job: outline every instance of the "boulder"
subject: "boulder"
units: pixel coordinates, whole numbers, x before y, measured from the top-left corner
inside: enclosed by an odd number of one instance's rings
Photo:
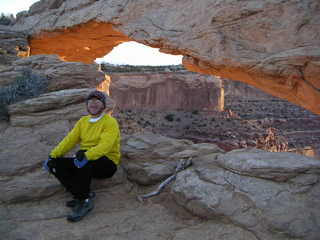
[[[128,179],[143,185],[152,185],[164,179],[173,173],[176,165],[175,159],[169,159],[171,155],[179,151],[187,149],[191,145],[191,141],[181,140],[177,140],[163,136],[150,133],[137,133],[123,139],[122,142],[123,165],[128,175]]]
[[[1,166],[0,173],[0,177],[6,179],[12,176],[19,176],[25,173],[30,172],[40,167],[43,161],[47,159],[50,152],[56,143],[57,144],[66,135],[70,128],[68,121],[60,120],[61,121],[56,121],[46,125],[42,125],[41,128],[34,126],[36,128],[14,127],[7,127],[1,134],[0,142],[1,146],[0,155]]]
[[[98,65],[94,64],[86,64],[75,62],[65,62],[59,59],[57,55],[38,55],[18,60],[12,63],[14,72],[20,72],[24,69],[31,69],[33,73],[37,74],[44,77],[48,80],[47,88],[47,92],[76,88],[76,89],[83,88],[95,88],[107,80],[105,74],[101,71],[99,71]],[[105,91],[109,89],[101,89]],[[1,73],[0,78],[1,80]]]
[[[275,152],[266,152],[262,150],[254,149],[246,149],[246,151],[242,150],[235,150],[220,156],[216,159],[216,163],[221,167],[229,171],[242,175],[273,180],[274,181],[285,182],[301,174],[320,174],[319,161],[313,158],[298,155],[293,153],[285,152],[273,153]]]
[[[220,153],[224,152],[214,144],[192,144],[192,142],[184,140],[179,140],[150,133],[136,133],[124,139],[122,144],[123,164],[128,176],[128,179],[141,185],[152,185],[160,182],[174,173],[178,162],[181,159],[197,157],[197,156],[215,153]]]
[[[30,172],[24,175],[15,177],[15,178],[5,181],[1,181],[0,185],[3,192],[0,197],[0,201],[6,203],[24,203],[30,201],[36,201],[47,198],[63,190],[62,189],[57,181],[51,177],[49,177],[49,173],[42,171],[36,171],[34,172]]]
[[[84,103],[87,96],[92,89],[84,88],[86,89],[77,89],[63,90],[40,95],[39,97],[32,98],[15,104],[9,105],[10,125],[13,126],[27,127],[36,126],[40,124],[46,124],[57,121],[61,119],[74,121],[87,114],[85,103]]]
[[[171,187],[171,192],[176,202],[192,213],[207,219],[219,219],[252,232],[259,239],[292,239],[297,238],[315,240],[319,237],[320,209],[317,203],[320,196],[319,172],[320,168],[320,161],[292,153],[285,153],[285,159],[283,153],[271,153],[253,149],[244,149],[218,155],[217,154],[202,156],[196,159],[194,166],[178,174],[176,181]]]

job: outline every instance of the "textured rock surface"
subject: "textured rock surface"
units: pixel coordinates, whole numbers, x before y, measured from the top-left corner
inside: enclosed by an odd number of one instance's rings
[[[3,65],[10,65],[11,62],[15,60],[19,57],[25,57],[29,55],[28,36],[26,33],[14,31],[8,26],[0,25],[0,72],[2,71]]]
[[[82,116],[87,114],[85,103],[84,103],[87,96],[92,89],[77,89],[63,90],[40,95],[39,97],[29,99],[15,104],[9,105],[10,124],[11,126],[30,127],[53,122],[58,121],[61,119],[68,120],[77,120]]]
[[[198,156],[214,153],[220,153],[225,152],[214,144],[192,144],[192,142],[185,140],[178,140],[150,133],[146,133],[141,133],[130,135],[124,138],[122,142],[123,165],[129,180],[142,185],[152,185],[168,177],[174,173],[177,164],[180,159],[191,158]]]
[[[93,88],[97,86],[102,85],[108,80],[103,72],[98,71],[98,65],[90,64],[86,64],[74,62],[65,62],[58,58],[58,56],[52,55],[37,55],[17,60],[11,63],[11,65],[0,72],[0,85],[7,85],[13,82],[17,77],[21,75],[21,71],[24,69],[30,69],[34,73],[47,78],[48,80],[47,92],[56,91],[65,89],[78,88]],[[105,91],[107,89],[101,89]]]
[[[8,127],[1,131],[1,136],[0,140],[1,146],[0,156],[1,166],[0,172],[1,176],[7,176],[18,175],[23,173],[32,171],[40,166],[42,161],[47,158],[49,152],[56,143],[64,137],[71,127],[68,121],[57,121],[37,129],[37,128]]]
[[[250,151],[239,150],[235,150],[217,158],[216,162],[220,167],[229,171],[243,175],[254,177],[267,179],[281,182],[285,182],[293,178],[302,173],[305,174],[320,174],[319,161],[312,158],[301,156],[298,157],[297,155],[292,153],[282,152],[276,154],[271,152],[265,152],[261,150],[254,149]]]
[[[252,86],[245,84],[241,82],[226,80],[228,79],[224,79],[223,78],[222,83],[224,90],[224,94],[225,98],[234,99],[244,99],[253,100],[272,99],[277,99],[266,93]]]
[[[190,147],[191,143],[192,142],[183,140],[179,141],[163,136],[158,136],[151,133],[138,133],[124,138],[122,142],[123,164],[130,180],[143,185],[152,185],[167,177],[173,173],[176,165],[176,159],[171,159],[169,160],[170,156],[177,152],[182,151]]]
[[[291,239],[296,238],[316,240],[319,235],[320,209],[316,203],[319,199],[320,191],[319,179],[320,161],[293,154],[288,158],[287,162],[282,160],[282,153],[270,153],[259,150],[246,150],[229,152],[225,154],[200,157],[195,161],[195,167],[179,173],[176,181],[172,187],[172,192],[178,204],[182,205],[191,212],[205,218],[221,219],[246,229],[253,233],[260,239]],[[278,181],[274,181],[276,175]],[[248,172],[243,169],[250,169]],[[310,163],[313,167],[309,168]],[[301,168],[292,166],[301,166]],[[290,174],[291,178],[287,179]]]
[[[110,95],[117,101],[117,105],[122,109],[141,109],[164,110],[176,109],[187,110],[215,110],[219,111],[223,110],[224,97],[221,80],[212,76],[192,73],[172,73],[168,72],[166,73],[113,73],[109,74],[111,80],[110,91]]]
[[[0,187],[4,192],[0,198],[0,232],[2,237],[8,239],[105,239],[130,239],[137,240],[146,239],[158,240],[173,239],[177,240],[197,238],[201,239],[258,240],[287,240],[292,239],[317,240],[319,235],[320,209],[317,204],[320,196],[320,161],[292,154],[284,161],[282,153],[271,153],[255,149],[247,149],[225,153],[213,144],[193,144],[189,141],[173,139],[149,133],[123,137],[123,171],[121,165],[115,176],[109,180],[97,180],[93,182],[93,189],[97,194],[95,201],[96,206],[90,214],[77,224],[66,223],[65,216],[70,210],[63,205],[70,197],[52,176],[48,176],[40,168],[40,158],[33,161],[33,167],[22,171],[18,166],[13,167],[10,176],[0,172]],[[178,174],[176,181],[159,195],[142,203],[137,200],[136,196],[154,190],[155,186],[142,187],[145,183],[133,178],[134,164],[141,166],[141,177],[157,183],[163,178],[152,178],[152,173],[156,172],[165,177],[164,168],[172,172],[171,166],[177,159],[193,157],[193,165]],[[56,127],[47,124],[46,128],[32,129],[33,134],[55,142],[54,137],[50,132]],[[6,139],[18,137],[10,132],[6,132]],[[20,128],[15,130],[21,136],[28,134]],[[21,148],[26,142],[20,141],[16,146]],[[49,142],[41,141],[46,147],[51,147]],[[141,165],[142,158],[148,167]],[[61,138],[63,132],[55,134]],[[30,158],[23,161],[32,163]],[[7,165],[15,163],[9,160]],[[57,126],[64,126],[60,122]]]
[[[283,98],[302,106],[316,113],[320,113],[319,101],[320,97],[319,86],[320,37],[318,33],[320,29],[319,0],[293,1],[289,0],[247,1],[232,0],[227,2],[219,1],[207,1],[195,2],[191,0],[178,2],[170,0],[160,2],[156,0],[140,1],[91,1],[87,0],[71,1],[44,0],[32,6],[30,12],[21,14],[14,29],[28,31],[32,34],[31,45],[31,53],[56,53],[68,60],[91,61],[108,53],[113,47],[124,41],[134,40],[150,46],[159,48],[163,52],[184,55],[183,63],[189,69],[194,71],[218,75],[223,77],[248,83],[276,96]],[[57,40],[64,44],[56,44]],[[70,38],[77,39],[70,42]]]

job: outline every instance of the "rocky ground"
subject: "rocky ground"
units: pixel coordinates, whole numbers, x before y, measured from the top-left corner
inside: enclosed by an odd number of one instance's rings
[[[189,139],[198,142],[210,142],[216,144],[225,150],[229,150],[248,147],[255,147],[271,151],[292,151],[301,153],[319,158],[320,143],[320,117],[306,110],[285,101],[275,98],[270,97],[265,99],[237,99],[233,97],[225,97],[225,111],[221,112],[214,111],[210,112],[198,111],[164,111],[140,110],[119,110],[114,113],[119,120],[124,132],[132,133],[133,132],[146,130],[177,138]]]
[[[241,118],[260,125],[264,128],[276,128],[287,140],[291,150],[296,149],[301,152],[304,149],[312,155],[313,154],[320,159],[320,116],[312,113],[309,111],[298,106],[277,98],[263,99],[250,99],[228,98],[227,96],[225,103],[226,103],[225,108],[230,110],[237,114]]]
[[[123,161],[117,173],[111,180],[95,181],[92,185],[97,194],[94,210],[79,223],[68,223],[64,217],[71,211],[63,205],[70,197],[61,187],[53,177],[47,175],[40,167],[41,160],[34,161],[31,167],[23,172],[19,171],[18,165],[13,167],[11,176],[1,175],[0,186],[3,192],[0,198],[0,234],[5,239],[43,240],[48,239],[70,239],[89,240],[94,239],[173,240],[196,239],[207,240],[211,239],[242,240],[287,240],[292,239],[317,240],[319,235],[320,211],[317,202],[320,196],[319,174],[320,170],[320,161],[292,153],[272,153],[254,149],[237,150],[226,153],[214,144],[195,144],[187,140],[178,140],[146,132],[123,136],[122,144]],[[169,184],[160,194],[141,202],[137,197],[155,190],[159,183],[175,172],[176,163],[184,159],[192,159],[193,165],[177,174],[176,180]],[[15,138],[9,134],[8,139]]]

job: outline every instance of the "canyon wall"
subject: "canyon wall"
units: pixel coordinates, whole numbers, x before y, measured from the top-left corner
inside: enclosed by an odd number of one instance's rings
[[[249,99],[253,100],[254,99],[273,99],[274,97],[269,94],[266,93],[261,90],[247,84],[241,83],[243,82],[234,81],[226,79],[223,79],[222,82],[224,90],[224,96],[227,98],[234,98]]]
[[[149,46],[157,48],[166,53],[183,55],[183,63],[189,70],[218,76],[247,83],[259,88],[268,93],[288,100],[318,114],[320,113],[320,34],[320,2],[316,0],[262,0],[242,1],[238,0],[222,1],[199,1],[187,0],[183,1],[169,0],[162,1],[154,0],[129,1],[125,0],[100,1],[84,0],[43,0],[33,4],[29,11],[18,14],[18,19],[13,29],[28,32],[31,36],[30,40],[31,54],[57,54],[67,61],[76,61],[89,62],[110,52],[114,46],[127,41],[136,41]]]
[[[223,110],[224,101],[223,90],[221,82],[221,79],[211,76],[188,72],[166,72],[158,73],[113,73],[109,74],[111,79],[110,92],[111,97],[115,99],[119,108],[122,109],[142,109],[165,110],[171,110],[175,109],[186,110],[215,110],[219,111]]]

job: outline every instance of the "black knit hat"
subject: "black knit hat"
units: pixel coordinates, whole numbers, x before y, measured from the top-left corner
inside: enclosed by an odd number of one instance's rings
[[[95,90],[91,92],[88,96],[86,101],[88,102],[90,99],[95,98],[96,98],[103,103],[104,108],[106,108],[106,99],[107,97],[105,93],[97,90]]]
[[[103,103],[104,109],[107,111],[109,111],[114,109],[116,105],[115,101],[111,98],[104,92],[96,90],[93,90],[88,96],[86,101],[88,105],[88,101],[92,98],[96,98]]]

